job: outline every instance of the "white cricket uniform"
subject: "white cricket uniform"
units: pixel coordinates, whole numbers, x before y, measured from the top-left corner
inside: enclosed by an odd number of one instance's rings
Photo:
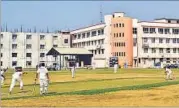
[[[45,75],[49,72],[48,71],[45,67],[42,67],[38,68],[37,74],[38,73],[39,74],[39,78],[40,88],[40,94],[46,93],[48,89],[48,82],[47,75]]]
[[[114,66],[114,73],[116,73],[118,68],[118,65],[116,63]]]
[[[93,70],[97,69],[96,68],[96,66],[94,65],[96,65],[94,61],[93,66]]]
[[[75,66],[71,67],[72,78],[76,77],[75,76],[75,67],[73,67]]]
[[[20,84],[20,89],[23,89],[23,83],[22,78],[23,72],[16,72],[12,75],[12,79],[9,91],[11,92],[14,87],[16,83],[17,80]]]
[[[169,68],[165,68],[167,69],[165,70],[167,75],[167,79],[170,79],[172,74],[172,72]]]
[[[1,86],[3,84],[5,79],[4,78],[2,75],[4,75],[4,71],[1,71]]]

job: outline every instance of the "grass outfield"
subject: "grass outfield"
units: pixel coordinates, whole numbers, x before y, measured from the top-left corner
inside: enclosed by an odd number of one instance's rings
[[[6,75],[6,79],[5,84],[1,89],[1,106],[156,106],[179,106],[179,97],[178,92],[179,86],[178,88],[179,81],[178,79],[171,81],[167,81],[163,78],[165,77],[163,69],[120,69],[117,73],[113,73],[113,69],[99,69],[93,70],[79,69],[76,73],[76,77],[71,79],[71,73],[68,71],[50,72],[50,83],[49,87],[48,94],[44,96],[39,96],[39,85],[35,85],[35,92],[33,92],[35,72],[28,72],[28,74],[25,74],[23,78],[24,86],[24,90],[19,90],[19,84],[13,90],[12,95],[8,95],[8,91],[11,80],[12,73],[7,71]],[[177,78],[179,75],[179,70],[172,70]],[[139,100],[146,101],[142,104]],[[172,95],[174,97],[168,97]],[[165,102],[169,99],[170,101]],[[167,96],[164,98],[165,94]]]

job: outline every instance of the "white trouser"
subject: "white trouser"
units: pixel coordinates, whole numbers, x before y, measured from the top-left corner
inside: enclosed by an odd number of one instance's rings
[[[75,76],[75,68],[72,68],[71,70],[72,74],[72,78],[76,77]]]
[[[172,72],[167,72],[167,79],[171,79]]]
[[[16,83],[17,80],[20,84],[20,89],[24,88],[23,87],[23,82],[21,78],[22,77],[14,78],[13,76],[11,83],[9,91],[13,91],[12,90],[14,87]]]
[[[5,77],[1,76],[1,86],[4,82],[4,78]]]
[[[95,66],[93,66],[93,70],[95,70]]]
[[[117,68],[115,66],[114,71],[115,74],[117,72]]]
[[[40,87],[40,94],[45,93],[47,93],[48,87],[48,80],[46,79],[39,79]]]

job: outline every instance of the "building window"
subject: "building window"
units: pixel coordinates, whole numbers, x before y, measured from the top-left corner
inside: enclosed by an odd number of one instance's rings
[[[170,29],[168,28],[165,29],[165,34],[170,34]]]
[[[121,27],[121,23],[119,23],[119,27]]]
[[[166,38],[166,43],[170,43],[170,38]]]
[[[26,66],[31,66],[32,64],[32,62],[30,61],[26,61]]]
[[[149,33],[149,28],[145,28],[144,26],[143,31],[143,33]]]
[[[151,39],[152,43],[155,43],[155,38],[153,38]]]
[[[163,53],[163,48],[159,48],[159,53]]]
[[[122,23],[122,27],[124,27],[124,23]]]
[[[64,43],[68,43],[68,39],[64,39]]]
[[[82,38],[85,38],[85,33],[82,33]]]
[[[17,39],[17,34],[12,34],[12,39],[15,40]]]
[[[147,43],[148,39],[146,38],[143,39],[144,43]]]
[[[32,35],[26,35],[26,39],[32,39]]]
[[[75,33],[73,36],[72,34],[72,38],[74,41],[77,37],[77,35]]]
[[[167,48],[166,51],[166,53],[170,53],[170,48]]]
[[[179,38],[177,38],[177,43],[179,43]]]
[[[3,62],[1,60],[1,66],[3,66]]]
[[[133,34],[137,34],[137,28],[133,28]]]
[[[122,33],[122,37],[124,37],[124,33]]]
[[[116,33],[114,33],[114,37],[116,37]]]
[[[137,38],[134,38],[133,41],[133,46],[137,46]]]
[[[176,48],[174,48],[173,51],[173,53],[176,53]]]
[[[90,36],[90,32],[87,32],[87,38],[91,37]]]
[[[168,23],[171,23],[171,20],[168,20]]]
[[[32,47],[32,45],[30,44],[26,44],[26,49],[31,49]]]
[[[26,53],[26,57],[31,57],[32,55],[32,53]]]
[[[92,31],[92,36],[96,36],[97,32],[96,31]]]
[[[101,35],[105,34],[104,33],[104,29],[101,29]]]
[[[172,29],[173,34],[179,34],[179,29]]]
[[[81,37],[81,34],[78,34],[78,39],[82,38]]]
[[[45,53],[40,53],[40,57],[45,57]]]
[[[163,28],[158,28],[158,32],[159,34],[163,34]]]
[[[3,53],[1,53],[1,57],[3,57]]]
[[[173,43],[176,43],[177,39],[176,41],[176,38],[173,38]]]
[[[150,28],[150,33],[156,33],[155,30],[155,28]]]
[[[120,34],[116,33],[116,37],[118,37],[118,35]]]
[[[54,48],[57,48],[59,46],[57,45],[53,45]]]
[[[104,54],[104,49],[100,50],[102,51],[102,54]]]
[[[40,49],[45,49],[45,45],[40,45]]]
[[[104,34],[104,30],[103,29],[99,29],[101,30],[98,30],[98,35],[103,35]]]
[[[156,53],[156,49],[152,48],[152,53]]]
[[[17,61],[12,61],[12,66],[17,66]]]
[[[3,48],[3,44],[2,45],[1,43],[0,48]]]
[[[12,53],[12,57],[17,57],[17,53]]]
[[[159,38],[159,43],[163,43],[163,39],[161,38]]]
[[[12,44],[12,49],[17,49],[17,44]]]
[[[144,48],[144,53],[148,53],[148,48]]]
[[[45,39],[45,35],[40,35],[40,40],[44,40]]]
[[[53,39],[56,40],[58,39],[58,36],[53,36]],[[76,35],[74,35],[75,37],[76,40]]]
[[[116,27],[118,27],[118,24],[116,24]]]
[[[167,58],[166,61],[166,63],[170,63],[170,58]]]
[[[3,35],[2,33],[0,38],[3,39]]]

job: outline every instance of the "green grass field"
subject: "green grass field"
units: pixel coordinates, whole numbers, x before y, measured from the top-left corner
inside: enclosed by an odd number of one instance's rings
[[[179,83],[179,79],[168,81],[166,81],[164,71],[163,69],[119,69],[117,73],[113,73],[113,69],[98,69],[94,70],[78,69],[76,73],[76,77],[71,79],[71,75],[70,71],[49,72],[50,76],[50,83],[49,87],[48,94],[44,96],[39,96],[39,85],[34,86],[35,72],[28,72],[28,74],[24,74],[23,78],[24,86],[24,90],[20,91],[18,82],[11,95],[8,94],[9,87],[11,80],[12,72],[6,72],[6,80],[4,84],[1,89],[1,105],[4,106],[148,106],[152,105],[152,101],[154,101],[153,104],[158,101],[157,106],[164,106],[162,105],[170,106],[174,106],[179,105],[179,101],[175,101],[175,103],[169,102],[171,103],[166,103],[165,100],[167,98],[163,98],[161,94],[154,94],[152,93],[166,92],[170,92],[177,91],[177,87]],[[172,70],[177,78],[179,75],[179,70]],[[139,99],[145,99],[152,98],[141,104]],[[173,93],[174,99],[179,99],[179,95]],[[131,100],[129,99],[133,100],[131,105],[131,101],[127,103],[126,101]],[[35,86],[35,92],[32,91]],[[137,94],[140,95],[133,96]],[[152,95],[156,95],[152,97]]]

